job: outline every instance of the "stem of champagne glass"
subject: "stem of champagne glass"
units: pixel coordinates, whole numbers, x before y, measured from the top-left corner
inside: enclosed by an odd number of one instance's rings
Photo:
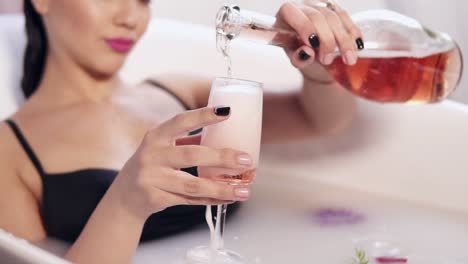
[[[215,233],[219,235],[214,237],[214,241],[212,241],[212,249],[222,251],[224,250],[224,238],[225,220],[227,212],[227,204],[222,204],[224,205],[218,205],[217,208],[216,222]]]
[[[224,205],[221,205],[220,228],[220,238],[219,249],[222,250],[224,249],[224,234],[226,217],[228,205],[226,204],[222,204]]]

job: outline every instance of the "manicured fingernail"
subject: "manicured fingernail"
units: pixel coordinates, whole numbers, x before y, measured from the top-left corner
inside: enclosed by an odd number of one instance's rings
[[[249,198],[250,194],[250,189],[248,188],[236,188],[234,192],[236,197],[239,198],[244,199]]]
[[[364,48],[364,43],[362,39],[363,38],[358,38],[357,40],[356,38],[356,43],[359,50],[365,49]]]
[[[311,34],[309,38],[309,41],[312,47],[314,48],[318,48],[320,45],[320,41],[318,37],[314,34]]]
[[[302,61],[308,61],[306,60],[310,59],[311,56],[308,54],[303,50],[302,49],[299,53],[299,59]]]
[[[252,158],[248,155],[247,154],[243,154],[238,156],[238,160],[237,161],[239,165],[241,165],[249,167],[253,164]]]
[[[357,54],[355,52],[351,51],[347,51],[345,55],[346,60],[346,64],[351,65],[355,65],[357,61]]]
[[[228,116],[230,114],[231,108],[229,107],[218,107],[214,109],[214,113],[218,116]]]
[[[238,6],[233,6],[232,8],[240,12],[240,7]]]
[[[326,65],[330,65],[333,61],[335,57],[335,54],[329,53],[331,54],[328,54],[324,57],[323,62]]]

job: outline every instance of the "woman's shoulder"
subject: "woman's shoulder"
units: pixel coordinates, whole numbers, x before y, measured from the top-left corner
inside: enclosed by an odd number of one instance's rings
[[[34,175],[29,172],[35,171],[33,165],[30,160],[29,154],[30,148],[26,138],[23,133],[23,127],[32,123],[30,119],[17,113],[4,120],[0,120],[0,185],[8,183],[14,183],[19,188],[24,188],[30,191],[37,191],[37,182],[34,177]]]
[[[0,163],[11,156],[10,154],[11,154],[13,150],[14,152],[16,140],[17,141],[12,125],[14,125],[14,116],[12,116],[0,122],[0,146],[2,146],[0,149]]]
[[[20,140],[21,132],[19,127],[29,124],[31,120],[30,116],[31,110],[23,104],[17,111],[3,120],[0,119],[0,165],[2,161],[9,160],[9,164],[14,165],[19,163],[17,154],[21,152],[21,144]]]
[[[17,163],[16,155],[15,154],[18,150],[17,144],[19,144],[12,127],[10,122],[10,124],[5,120],[0,122],[0,168],[2,168],[2,172],[0,176],[3,178],[3,175],[7,175],[10,173],[4,173],[6,172],[15,170]],[[8,121],[12,119],[7,119]]]
[[[0,213],[2,216],[0,220],[0,227],[14,234],[29,240],[38,241],[45,237],[45,233],[40,224],[40,216],[37,207],[39,203],[33,190],[22,174],[21,158],[21,146],[12,128],[7,122],[2,120],[0,124]],[[26,219],[24,222],[17,219]]]

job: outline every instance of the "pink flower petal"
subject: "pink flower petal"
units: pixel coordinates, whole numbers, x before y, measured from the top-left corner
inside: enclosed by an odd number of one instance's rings
[[[408,259],[407,258],[397,257],[377,257],[376,260],[379,263],[407,263],[408,261]]]

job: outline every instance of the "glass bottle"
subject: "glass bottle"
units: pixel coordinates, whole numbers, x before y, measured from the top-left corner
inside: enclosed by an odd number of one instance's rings
[[[460,81],[463,69],[463,62],[461,50],[452,38],[446,34],[433,31],[423,26],[414,19],[392,11],[391,10],[371,10],[358,13],[352,16],[353,20],[361,30],[364,39],[365,49],[358,52],[359,59],[356,65],[350,66],[345,64],[342,60],[338,49],[332,65],[324,66],[340,85],[360,97],[377,102],[388,103],[433,103],[443,100],[453,93]],[[234,40],[240,39],[292,49],[296,49],[304,45],[294,30],[283,26],[279,27],[275,17],[241,9],[237,6],[223,6],[219,11],[216,18],[217,47],[227,56],[229,51],[229,43]]]

